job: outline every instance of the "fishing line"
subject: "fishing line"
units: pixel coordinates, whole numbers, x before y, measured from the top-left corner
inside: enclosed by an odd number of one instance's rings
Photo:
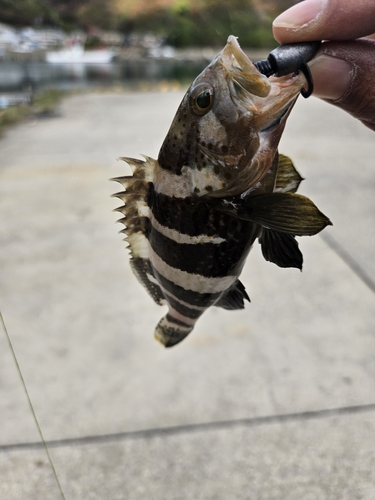
[[[56,482],[62,498],[66,500],[66,498],[63,491],[59,480],[51,457],[45,440],[38,420],[27,389],[26,384],[19,365],[8,331],[1,311],[0,312],[0,317],[8,344],[21,381],[29,406],[40,437],[51,468]]]

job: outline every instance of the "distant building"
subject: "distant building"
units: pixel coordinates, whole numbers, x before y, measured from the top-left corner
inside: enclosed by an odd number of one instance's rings
[[[0,57],[7,53],[31,53],[37,50],[42,50],[55,49],[61,47],[64,43],[66,39],[66,35],[59,29],[47,28],[37,28],[27,27],[20,29],[16,29],[3,23],[0,23]]]
[[[1,51],[11,50],[18,45],[18,38],[16,30],[9,26],[3,23],[0,23],[0,51],[3,50]]]

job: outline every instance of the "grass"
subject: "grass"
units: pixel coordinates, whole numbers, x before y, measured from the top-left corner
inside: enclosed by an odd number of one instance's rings
[[[0,136],[4,134],[5,130],[11,126],[15,125],[28,118],[46,115],[53,113],[56,109],[61,100],[66,94],[66,92],[55,89],[50,89],[43,92],[36,94],[30,104],[22,104],[14,106],[10,106],[4,110],[0,110]]]

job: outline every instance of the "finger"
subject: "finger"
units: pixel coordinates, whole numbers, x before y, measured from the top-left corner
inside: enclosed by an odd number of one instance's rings
[[[305,0],[295,5],[276,18],[273,23],[273,33],[276,40],[280,43],[288,43],[318,40],[349,40],[369,35],[375,32],[375,4],[374,0],[358,0],[354,1],[346,0]]]
[[[375,40],[362,39],[349,42],[331,42],[323,43],[316,58],[309,64],[314,82],[314,95],[323,99],[330,103],[343,109],[375,131],[375,91],[373,83],[375,79]]]

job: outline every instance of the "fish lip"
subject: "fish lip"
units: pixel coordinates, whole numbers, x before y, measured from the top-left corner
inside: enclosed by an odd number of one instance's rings
[[[283,122],[287,119],[298,97],[299,93],[295,97],[291,97],[291,98],[284,106],[279,109],[277,113],[273,113],[273,116],[271,121],[267,123],[263,127],[259,129],[259,134],[262,134],[271,132]]]
[[[252,109],[255,110],[257,126],[259,132],[270,131],[277,121],[281,122],[285,121],[294,105],[300,93],[306,82],[305,77],[301,73],[277,77],[271,76],[269,80],[271,87],[270,93],[266,99],[261,99],[254,96],[251,100]]]
[[[235,83],[252,94],[261,97],[267,97],[270,91],[271,87],[267,77],[263,76],[241,48],[236,37],[231,34],[228,38],[226,45],[219,55],[220,61],[228,75]]]
[[[233,67],[241,71],[246,71],[255,72],[255,70],[259,72],[239,45],[237,37],[230,35],[227,40],[227,43],[221,53],[221,55],[226,66],[226,67],[231,68]]]
[[[239,89],[239,94],[243,94],[244,90],[251,94],[248,98],[255,99],[260,98],[263,106],[264,100],[269,100],[264,98],[270,98],[271,101],[273,97],[279,98],[282,94],[282,101],[285,102],[285,98],[292,100],[298,95],[305,84],[305,78],[301,73],[288,75],[280,77],[272,76],[268,78],[259,71],[241,48],[236,37],[232,35],[228,37],[227,44],[218,56],[219,60],[227,74],[233,83],[232,90]],[[240,96],[240,101],[247,101],[247,92]]]

